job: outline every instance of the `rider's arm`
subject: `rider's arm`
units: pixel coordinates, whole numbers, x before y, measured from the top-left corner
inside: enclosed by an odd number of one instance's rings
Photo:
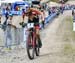
[[[12,24],[12,20],[8,20],[8,25],[13,26],[11,27],[16,28],[16,26]]]
[[[10,25],[15,28],[16,28],[16,26],[12,24]]]
[[[14,28],[18,28],[16,26],[12,24],[7,24]]]

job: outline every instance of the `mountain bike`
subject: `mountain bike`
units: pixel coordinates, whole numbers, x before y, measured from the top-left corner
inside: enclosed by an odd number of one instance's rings
[[[28,31],[27,29],[28,34],[26,44],[27,52],[29,59],[32,59],[30,60],[34,59],[34,55],[36,54],[36,56],[40,56],[39,55],[40,50],[38,41],[36,33],[36,29],[35,28],[34,23],[28,23],[27,25]]]

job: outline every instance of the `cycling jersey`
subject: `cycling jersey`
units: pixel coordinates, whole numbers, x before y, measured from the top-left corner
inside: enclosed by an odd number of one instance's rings
[[[28,22],[29,23],[34,23],[34,27],[35,25],[38,29],[39,27],[39,16],[37,15],[41,15],[41,12],[35,9],[29,9],[27,13],[28,13],[28,19],[29,17]],[[32,20],[29,19],[32,18]]]
[[[39,26],[39,17],[35,18],[37,17],[34,17],[33,20],[28,19],[28,23],[34,23],[35,28],[37,29],[41,28]]]
[[[33,20],[28,19],[28,23],[32,23],[37,24],[39,23],[39,17],[34,17]]]

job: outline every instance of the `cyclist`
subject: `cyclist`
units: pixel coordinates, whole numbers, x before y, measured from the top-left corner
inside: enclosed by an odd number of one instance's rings
[[[34,23],[35,29],[36,29],[36,33],[39,45],[40,49],[42,47],[42,43],[40,38],[39,29],[40,31],[39,21],[39,17],[37,13],[35,12],[30,8],[26,11],[28,12],[26,13],[28,17],[28,23]]]
[[[41,42],[39,30],[40,30],[39,21],[39,17],[37,13],[31,10],[30,10],[28,18],[28,23],[34,23],[35,29],[36,29],[36,33],[39,45],[40,49],[42,46],[42,42]]]

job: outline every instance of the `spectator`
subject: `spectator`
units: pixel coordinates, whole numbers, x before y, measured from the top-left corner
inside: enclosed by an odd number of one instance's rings
[[[73,22],[75,22],[75,13],[74,11],[73,18]]]
[[[12,7],[10,2],[8,6],[9,10],[12,10]]]
[[[51,15],[51,9],[49,7],[48,11],[48,15]]]
[[[74,14],[74,9],[72,9],[72,17]]]
[[[41,11],[42,13],[42,17],[41,15],[42,19],[41,17],[42,21],[42,25],[44,29],[45,27],[45,14],[43,9]]]
[[[4,20],[2,28],[5,32],[6,29],[7,21],[9,17],[9,10],[10,9],[6,8],[5,18],[5,22]]]

